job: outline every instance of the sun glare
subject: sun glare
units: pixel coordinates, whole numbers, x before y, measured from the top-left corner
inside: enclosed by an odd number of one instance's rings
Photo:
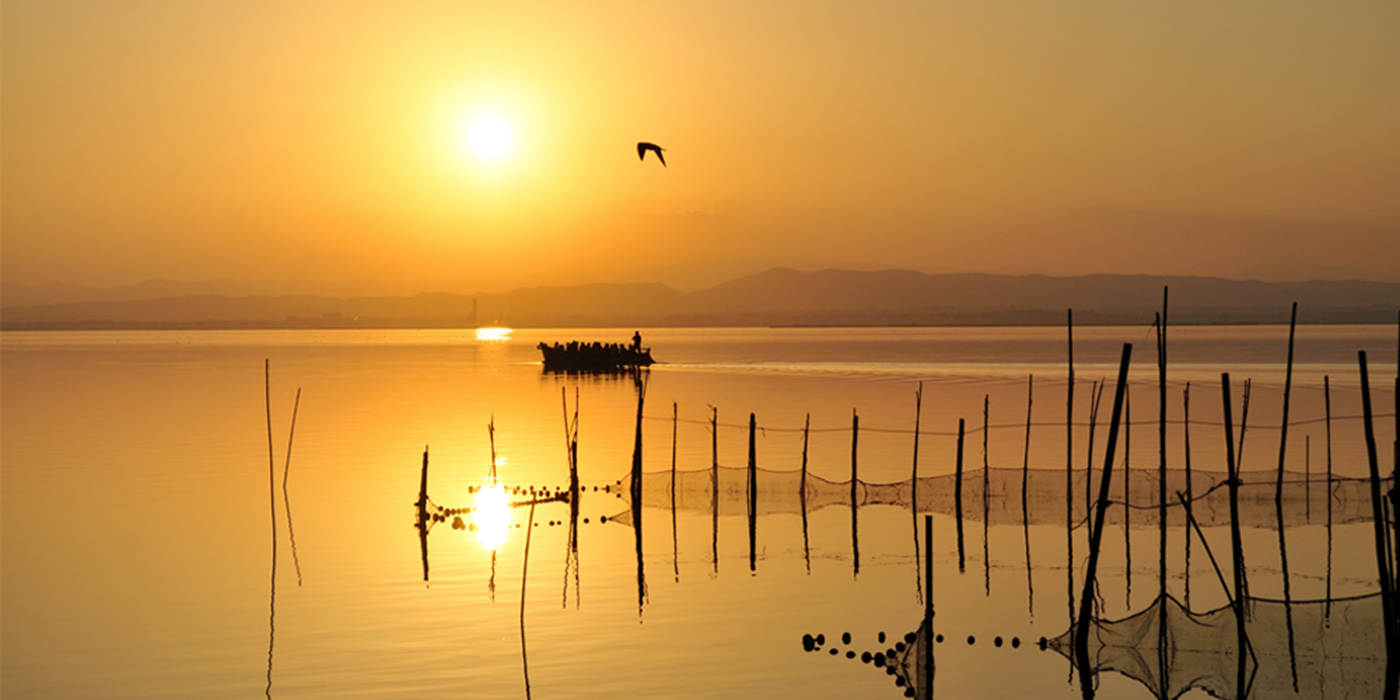
[[[510,339],[512,329],[501,327],[484,327],[476,329],[476,340],[480,342],[491,343],[502,343]]]
[[[510,506],[506,492],[498,483],[480,488],[476,495],[475,520],[477,538],[482,547],[487,550],[497,550],[505,543],[511,524]]]
[[[466,133],[467,143],[473,153],[486,160],[498,160],[509,152],[513,144],[513,134],[508,124],[496,115],[484,115],[471,122]]]

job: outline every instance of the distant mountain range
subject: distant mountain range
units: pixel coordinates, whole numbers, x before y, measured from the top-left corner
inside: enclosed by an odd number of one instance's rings
[[[350,297],[258,294],[232,281],[189,284],[158,281],[108,290],[77,287],[5,285],[0,294],[0,329],[198,328],[332,328],[471,327],[494,324],[524,327],[1059,324],[1073,308],[1076,322],[1087,324],[1149,323],[1161,304],[1164,286],[1170,289],[1170,316],[1175,323],[1287,323],[1291,302],[1298,301],[1300,323],[1395,323],[1400,306],[1400,283],[1357,281],[1266,282],[1197,277],[1129,275],[1096,275],[1073,277],[948,274],[933,275],[899,270],[865,272],[838,270],[807,272],[778,268],[699,291],[681,292],[662,284],[597,284],[522,288],[499,294],[422,294],[400,297]]]

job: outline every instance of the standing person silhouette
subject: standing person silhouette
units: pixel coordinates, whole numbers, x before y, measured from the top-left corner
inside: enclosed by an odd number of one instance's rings
[[[632,339],[633,341],[633,349],[640,352],[642,339],[639,331],[636,331]]]

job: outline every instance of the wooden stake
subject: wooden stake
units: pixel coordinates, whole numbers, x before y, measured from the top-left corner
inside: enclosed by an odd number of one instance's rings
[[[1283,493],[1287,435],[1289,420],[1289,412],[1297,311],[1297,303],[1293,302],[1291,314],[1281,426],[1279,454],[1275,497],[1285,606],[1285,612],[1290,658],[1291,678],[1294,692],[1298,693],[1298,681],[1296,665],[1296,655],[1291,602],[1291,585],[1287,553],[1285,529],[1283,514]]]
[[[1068,359],[1066,413],[1066,472],[1065,497],[1066,513],[1066,557],[1068,616],[1072,628],[1075,622],[1074,597],[1074,565],[1073,500],[1073,424],[1075,379],[1073,357],[1073,333],[1072,308],[1067,313],[1067,349]]]
[[[990,597],[990,565],[989,542],[989,506],[990,502],[989,493],[989,470],[988,440],[989,430],[989,395],[984,395],[983,454],[982,506],[983,514],[983,542],[984,578],[986,595]]]
[[[924,536],[925,580],[928,593],[925,597],[925,606],[924,625],[926,632],[923,648],[924,688],[924,697],[928,700],[933,700],[933,689],[934,669],[932,648],[935,642],[933,623],[934,610],[933,601],[933,586],[932,515],[926,515],[924,522]]]
[[[1236,469],[1229,373],[1222,373],[1223,409],[1227,456],[1227,473],[1231,522],[1234,588],[1234,608],[1238,640],[1237,655],[1238,660],[1236,698],[1246,698],[1245,654],[1248,645],[1245,627],[1245,612],[1244,607],[1245,585],[1242,545],[1238,511],[1238,493],[1239,481]]]
[[[965,558],[962,487],[963,483],[963,452],[965,420],[959,419],[955,473],[955,513],[959,569],[960,573],[965,571]]]
[[[714,573],[718,573],[717,539],[719,515],[718,469],[717,432],[717,408],[712,406],[711,432],[712,436],[712,470],[711,474],[712,514],[712,566]]]
[[[749,542],[749,562],[751,572],[756,570],[756,526],[757,504],[756,461],[756,448],[755,444],[756,424],[755,414],[751,413],[749,422],[747,480],[747,503]]]
[[[1123,405],[1132,345],[1124,343],[1122,352],[1099,495],[1090,542],[1089,555],[1079,613],[1079,623],[1076,629],[1076,654],[1079,666],[1081,689],[1086,699],[1094,697],[1093,676],[1089,658],[1088,643],[1090,629],[1093,625],[1093,608],[1096,573],[1105,516],[1110,500],[1110,488],[1115,447]]]
[[[1389,568],[1388,528],[1385,522],[1385,506],[1381,490],[1381,481],[1374,428],[1366,353],[1360,350],[1358,356],[1359,360],[1365,434],[1370,475],[1370,487],[1373,509],[1378,575],[1381,590],[1387,653],[1387,667],[1384,697],[1393,700],[1400,685],[1399,669],[1400,645],[1394,596],[1392,588],[1394,583]]]
[[[1330,616],[1332,593],[1333,530],[1333,510],[1332,503],[1334,498],[1333,489],[1332,435],[1330,401],[1330,376],[1324,375],[1324,384],[1325,416],[1326,436],[1327,503],[1327,570],[1324,619],[1330,624]]]

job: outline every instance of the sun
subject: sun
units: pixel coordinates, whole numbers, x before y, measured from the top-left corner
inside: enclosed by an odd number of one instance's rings
[[[513,144],[513,134],[509,125],[497,115],[483,115],[471,122],[466,131],[466,142],[472,152],[482,159],[493,161],[500,159],[509,152]]]

